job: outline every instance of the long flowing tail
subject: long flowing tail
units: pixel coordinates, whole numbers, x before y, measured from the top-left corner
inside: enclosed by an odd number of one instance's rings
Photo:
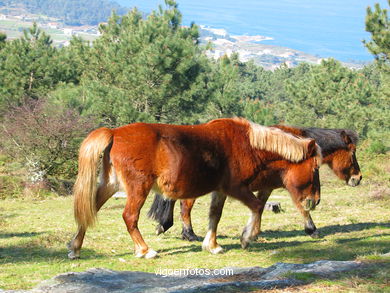
[[[81,145],[79,152],[79,168],[74,190],[74,214],[77,224],[85,229],[95,223],[97,211],[96,204],[97,178],[97,172],[99,167],[100,157],[103,151],[111,144],[113,135],[112,131],[107,128],[99,128],[90,133]]]
[[[149,211],[148,212],[148,217],[158,222],[162,229],[163,230],[159,232],[166,232],[173,224],[173,211],[176,200],[168,199],[164,198],[163,196],[156,193],[155,196],[154,200]]]

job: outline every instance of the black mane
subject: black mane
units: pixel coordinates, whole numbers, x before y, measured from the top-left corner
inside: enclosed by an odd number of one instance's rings
[[[343,140],[341,136],[341,132],[344,131],[351,139],[353,144],[357,145],[358,141],[358,136],[356,132],[352,130],[346,129],[335,129],[317,128],[311,127],[309,128],[300,128],[304,136],[306,137],[315,139],[317,144],[321,147],[323,154],[328,154],[333,152],[339,149],[347,149],[347,146]]]

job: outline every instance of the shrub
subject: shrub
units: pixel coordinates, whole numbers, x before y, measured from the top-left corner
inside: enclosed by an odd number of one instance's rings
[[[25,164],[28,174],[27,184],[36,184],[41,186],[47,182],[47,176],[63,176],[69,178],[75,174],[78,145],[81,140],[92,126],[92,121],[82,117],[75,111],[56,104],[50,103],[45,100],[30,100],[19,107],[12,108],[4,118],[0,128],[0,132],[3,138],[1,142],[1,147],[6,154]]]
[[[21,178],[15,176],[3,175],[4,176],[0,176],[0,199],[3,199],[9,197],[17,197],[21,195],[19,194],[22,194],[24,186]]]

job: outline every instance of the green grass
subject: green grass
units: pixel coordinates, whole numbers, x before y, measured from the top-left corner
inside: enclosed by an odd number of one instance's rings
[[[127,232],[121,216],[125,199],[110,199],[100,212],[98,224],[87,232],[82,251],[82,259],[73,261],[67,259],[67,250],[65,246],[75,231],[71,197],[50,197],[40,201],[32,197],[25,199],[4,199],[0,201],[0,289],[24,289],[33,287],[43,280],[50,278],[60,273],[85,270],[94,267],[100,267],[117,270],[130,270],[154,272],[160,268],[219,268],[231,266],[243,267],[256,266],[266,267],[278,262],[307,263],[323,259],[338,260],[352,260],[356,259],[376,263],[381,262],[389,264],[390,259],[380,255],[390,252],[390,195],[386,190],[390,187],[384,184],[380,185],[364,179],[360,186],[353,188],[347,186],[330,174],[327,168],[321,168],[322,196],[321,203],[312,214],[313,219],[323,238],[312,239],[304,234],[302,220],[285,190],[275,190],[270,200],[281,202],[284,213],[276,214],[266,211],[263,216],[262,237],[246,250],[241,250],[239,236],[249,216],[249,210],[239,202],[229,199],[226,204],[219,228],[219,242],[227,250],[224,254],[212,255],[201,250],[201,242],[187,242],[180,239],[179,204],[175,211],[175,225],[164,235],[156,236],[154,232],[155,223],[146,218],[146,213],[153,197],[150,196],[142,211],[139,227],[146,241],[151,247],[159,252],[159,258],[150,260],[136,259],[133,255],[133,244]],[[193,212],[193,224],[196,233],[201,236],[205,235],[207,227],[209,197],[205,196],[196,202]],[[383,277],[377,283],[374,276],[356,273],[354,280],[364,288],[381,289],[385,284],[389,285],[390,266],[381,265]],[[349,289],[351,278],[341,276],[334,280],[316,280],[307,286],[314,288]],[[310,281],[311,276],[299,276]]]

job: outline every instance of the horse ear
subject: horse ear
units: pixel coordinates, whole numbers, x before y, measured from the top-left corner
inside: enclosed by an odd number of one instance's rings
[[[309,143],[308,144],[307,157],[309,158],[315,155],[316,155],[316,143],[314,139],[311,139]]]
[[[340,134],[340,135],[342,139],[345,143],[347,145],[351,144],[352,142],[351,138],[350,138],[344,130],[342,130]]]

